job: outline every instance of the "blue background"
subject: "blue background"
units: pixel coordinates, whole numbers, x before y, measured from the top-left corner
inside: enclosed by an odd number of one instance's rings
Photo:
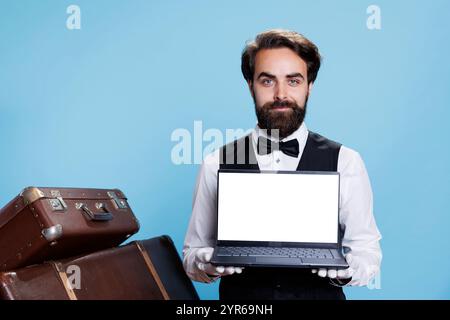
[[[170,137],[176,128],[185,128],[193,134],[194,121],[203,120],[203,129],[253,128],[256,122],[252,101],[240,71],[240,54],[245,42],[264,30],[277,27],[295,30],[305,35],[317,44],[324,58],[310,101],[306,122],[309,128],[359,151],[365,161],[373,186],[376,219],[383,238],[381,243],[384,255],[381,276],[381,289],[347,288],[345,292],[350,299],[450,299],[450,243],[449,239],[450,157],[449,147],[450,57],[449,32],[450,2],[445,0],[420,1],[151,1],[1,1],[0,8],[0,207],[27,185],[120,188],[125,192],[143,227],[132,240],[168,234],[173,238],[180,253],[191,212],[192,194],[199,165],[175,165],[171,160],[171,150],[176,144]],[[367,30],[367,7],[372,4],[381,6],[382,30]],[[75,3],[81,7],[81,30],[68,30],[66,7]],[[203,299],[217,299],[217,285],[195,284]]]

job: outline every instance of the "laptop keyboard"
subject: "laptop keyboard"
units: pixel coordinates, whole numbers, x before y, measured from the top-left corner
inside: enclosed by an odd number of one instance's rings
[[[302,258],[330,259],[334,259],[329,249],[298,248],[286,247],[233,247],[219,247],[218,250],[217,256],[247,256],[251,257],[264,256],[279,257]]]

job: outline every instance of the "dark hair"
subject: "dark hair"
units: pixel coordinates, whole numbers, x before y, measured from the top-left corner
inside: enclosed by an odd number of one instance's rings
[[[258,51],[262,49],[270,49],[286,47],[294,51],[301,58],[306,62],[307,68],[307,77],[308,83],[314,82],[317,76],[321,63],[321,57],[315,44],[302,35],[294,31],[279,29],[272,29],[258,34],[255,40],[246,43],[246,46],[242,52],[241,63],[241,70],[246,81],[253,81],[253,79],[255,68],[255,58]]]

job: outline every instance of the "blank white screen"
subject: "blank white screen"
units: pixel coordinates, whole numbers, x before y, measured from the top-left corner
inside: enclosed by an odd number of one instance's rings
[[[296,173],[290,174],[278,173],[251,173],[219,172],[218,201],[218,240],[257,241],[302,242],[337,243],[338,235],[338,210],[339,176],[335,174],[314,174]]]

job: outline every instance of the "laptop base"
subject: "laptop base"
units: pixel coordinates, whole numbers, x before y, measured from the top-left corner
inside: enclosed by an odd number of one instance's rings
[[[216,247],[213,256],[211,260],[211,264],[218,266],[252,267],[282,267],[295,268],[322,268],[345,269],[349,267],[343,255],[337,250],[330,250],[332,258],[322,258],[300,257],[287,257],[268,255],[247,256],[218,255],[218,252],[222,251],[223,247]]]

